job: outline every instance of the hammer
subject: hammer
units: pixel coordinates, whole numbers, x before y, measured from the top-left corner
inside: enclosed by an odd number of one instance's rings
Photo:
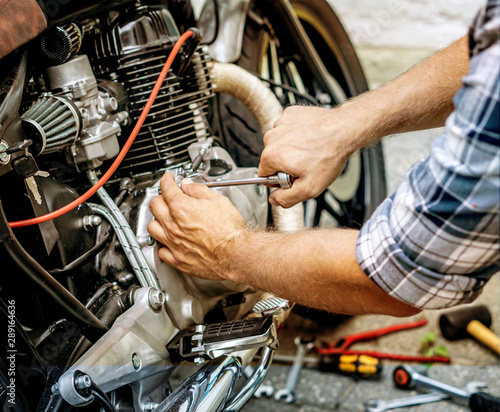
[[[500,354],[500,342],[499,337],[494,334],[489,328],[492,322],[491,315],[487,307],[481,304],[480,306],[468,307],[441,315],[439,323],[442,334],[447,340],[455,340],[471,336],[490,348],[498,354]]]

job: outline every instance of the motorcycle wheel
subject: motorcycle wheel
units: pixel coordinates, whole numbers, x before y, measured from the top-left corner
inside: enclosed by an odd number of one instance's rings
[[[251,8],[246,21],[241,58],[235,63],[247,70],[271,81],[270,86],[284,105],[301,103],[301,99],[275,84],[284,84],[313,97],[324,107],[332,107],[351,97],[355,96],[368,90],[367,82],[353,46],[339,19],[327,0],[289,0],[294,11],[327,70],[335,93],[329,93],[322,88],[304,64],[300,64],[301,55],[286,56],[281,53],[280,42],[291,40],[273,37],[273,22],[266,14],[266,2],[257,0]],[[326,190],[316,198],[305,202],[305,227],[344,227],[359,228],[386,196],[385,172],[382,145],[378,143],[353,155],[339,178]],[[239,101],[224,95],[220,100],[225,144],[242,166],[258,166],[260,154],[264,147],[258,125],[245,107]],[[329,326],[342,322],[347,317],[297,305],[293,311],[301,316]]]
[[[290,0],[292,7],[313,45],[328,71],[329,81],[335,85],[333,94],[326,91],[301,62],[302,57],[296,54],[292,56],[283,54],[280,45],[291,40],[281,39],[273,35],[273,22],[266,14],[266,2],[255,2],[249,12],[246,23],[241,58],[235,63],[247,70],[271,81],[270,86],[284,105],[301,103],[302,98],[295,95],[286,88],[281,88],[275,84],[282,84],[314,98],[322,107],[333,107],[348,98],[366,91],[368,87],[361,66],[347,34],[333,9],[326,0]],[[319,196],[305,203],[305,224],[309,227],[346,227],[359,228],[386,196],[385,170],[381,144],[376,144],[353,155],[339,178]],[[221,101],[222,120],[225,144],[235,156],[237,162],[243,166],[257,166],[263,147],[262,136],[254,119],[242,104],[227,96],[222,96]]]

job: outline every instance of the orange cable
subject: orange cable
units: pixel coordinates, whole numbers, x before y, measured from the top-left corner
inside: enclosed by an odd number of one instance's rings
[[[187,39],[193,35],[192,31],[188,30],[177,40],[160,74],[148,100],[134,128],[122,149],[110,167],[106,172],[98,181],[98,182],[82,195],[67,205],[50,213],[34,218],[9,223],[10,228],[18,228],[38,224],[58,217],[80,205],[96,193],[98,189],[102,187],[110,178],[119,166],[133,143],[141,128],[150,110],[166,76],[181,46]]]

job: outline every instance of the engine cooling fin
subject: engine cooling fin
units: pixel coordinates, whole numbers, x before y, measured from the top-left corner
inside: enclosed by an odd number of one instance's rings
[[[23,121],[23,125],[29,136],[39,147],[38,151],[45,154],[62,151],[73,144],[80,134],[82,126],[82,120],[79,110],[69,101],[63,98],[47,93],[39,98],[21,117]]]
[[[210,78],[209,67],[210,58],[206,51],[197,51],[183,77],[179,78],[169,72],[150,112],[138,136],[121,165],[122,170],[130,170],[134,173],[143,170],[149,170],[153,167],[163,168],[182,163],[189,160],[187,147],[192,143],[209,137],[208,124],[206,119],[209,100],[214,94]],[[130,103],[130,112],[134,123],[138,118],[146,102],[157,77],[165,62],[165,55],[163,51],[153,52],[141,58],[122,59],[120,67],[116,71],[116,80],[122,84],[128,92]]]

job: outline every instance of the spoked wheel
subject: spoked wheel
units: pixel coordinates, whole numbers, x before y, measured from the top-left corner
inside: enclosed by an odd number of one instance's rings
[[[289,0],[293,11],[303,29],[303,37],[293,35],[293,19],[285,14],[277,3],[287,3],[274,0],[257,0],[252,6],[247,19],[241,57],[237,64],[265,79],[284,106],[292,104],[312,104],[327,108],[337,105],[348,98],[368,90],[365,77],[349,38],[333,10],[326,0]],[[359,227],[385,197],[386,191],[382,147],[378,144],[353,155],[349,160],[341,176],[319,196],[305,203],[305,224],[309,227]],[[227,95],[221,98],[225,139],[230,151],[235,154],[236,161],[245,166],[257,166],[263,148],[262,137],[254,120],[242,105]],[[325,70],[321,72],[310,64],[302,43],[304,38],[314,50]]]
[[[327,108],[333,107],[347,99],[368,90],[366,80],[352,44],[337,16],[326,0],[261,0],[257,0],[252,4],[247,18],[241,56],[237,64],[268,81],[270,87],[285,106],[291,104],[311,104]],[[386,196],[386,189],[383,154],[381,145],[377,144],[352,155],[340,177],[317,198],[307,201],[305,205],[305,226],[310,227],[346,227],[359,228]],[[225,144],[241,166],[257,166],[263,147],[262,136],[254,119],[242,104],[228,96],[222,96],[220,103]],[[300,315],[328,325],[336,324],[344,319],[345,315],[336,315],[296,305],[294,311]],[[311,65],[304,43],[308,43],[321,63],[317,66]],[[297,34],[297,18],[299,29],[303,36]],[[317,70],[320,65],[325,70]]]

